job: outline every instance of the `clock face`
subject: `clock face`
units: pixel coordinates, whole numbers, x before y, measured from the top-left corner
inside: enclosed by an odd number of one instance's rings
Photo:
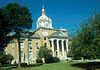
[[[44,31],[43,30],[42,35],[48,35],[48,32]]]

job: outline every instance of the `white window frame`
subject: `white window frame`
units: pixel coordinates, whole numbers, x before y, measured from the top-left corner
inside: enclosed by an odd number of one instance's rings
[[[32,51],[29,51],[29,60],[32,59]],[[30,52],[31,52],[31,53],[30,54]]]
[[[21,58],[24,58],[24,51],[22,51],[21,52]],[[23,52],[23,55],[22,53]]]
[[[24,42],[22,40],[20,43],[20,47],[23,48],[24,48]]]

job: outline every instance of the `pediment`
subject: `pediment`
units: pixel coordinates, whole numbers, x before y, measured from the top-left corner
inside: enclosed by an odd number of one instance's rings
[[[48,36],[67,36],[63,31],[59,30],[59,31],[54,33]]]

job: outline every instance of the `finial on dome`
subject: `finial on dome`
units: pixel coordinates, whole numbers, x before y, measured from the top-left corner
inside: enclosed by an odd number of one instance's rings
[[[42,15],[45,15],[45,11],[44,6],[43,4]]]
[[[44,5],[42,6],[43,8],[44,10]]]

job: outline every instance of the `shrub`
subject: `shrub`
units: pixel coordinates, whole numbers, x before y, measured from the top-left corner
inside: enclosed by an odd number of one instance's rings
[[[45,63],[53,63],[53,58],[51,54],[48,54],[45,58]]]
[[[26,67],[27,65],[27,63],[21,63],[22,68],[23,67]]]
[[[53,62],[56,63],[60,62],[60,59],[57,57],[53,57]]]
[[[73,57],[74,60],[81,60],[82,57]]]
[[[12,57],[9,53],[8,55],[4,54],[5,55],[0,55],[0,63],[3,64],[11,64],[12,59],[13,61],[13,55]]]
[[[8,54],[7,57],[7,59],[11,65],[12,60],[14,59],[12,55]]]
[[[43,63],[42,59],[41,58],[37,58],[36,61],[38,63]]]
[[[45,63],[55,63],[60,61],[59,58],[55,57],[52,56],[52,51],[43,46],[41,48],[40,46],[39,57],[40,57],[45,59]]]
[[[47,63],[57,63],[61,60],[57,57],[52,57],[52,55],[50,54],[46,56],[45,61]]]

